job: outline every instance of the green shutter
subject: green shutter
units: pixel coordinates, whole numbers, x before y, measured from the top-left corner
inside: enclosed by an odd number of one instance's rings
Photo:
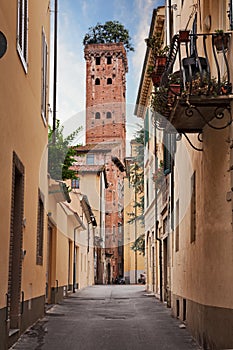
[[[144,123],[144,146],[146,146],[146,145],[149,141],[149,109],[147,109],[145,118]]]
[[[171,174],[173,161],[176,149],[176,135],[174,134],[170,134],[165,132],[164,135],[163,144],[164,142],[164,174],[166,175],[170,173]]]

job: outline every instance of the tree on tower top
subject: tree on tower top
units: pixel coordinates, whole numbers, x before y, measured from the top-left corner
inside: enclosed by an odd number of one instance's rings
[[[108,21],[104,24],[96,23],[98,24],[94,27],[90,27],[88,33],[85,34],[83,41],[83,45],[91,44],[110,43],[118,43],[122,42],[123,43],[126,50],[127,51],[134,51],[134,49],[130,42],[131,38],[127,29],[118,21]]]

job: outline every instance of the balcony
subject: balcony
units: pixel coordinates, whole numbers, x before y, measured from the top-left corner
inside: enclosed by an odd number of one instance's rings
[[[182,38],[181,32],[174,36],[171,45],[164,71],[161,76],[159,84],[155,85],[155,90],[152,96],[151,104],[157,127],[171,131],[175,130],[179,133],[200,133],[206,125],[218,129],[222,129],[228,126],[232,122],[231,117],[230,103],[233,97],[228,58],[229,44],[231,37],[231,33],[191,34],[188,32],[187,38]]]

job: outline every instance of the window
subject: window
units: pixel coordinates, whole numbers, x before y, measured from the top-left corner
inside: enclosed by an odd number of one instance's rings
[[[173,161],[174,155],[176,148],[176,143],[175,134],[170,134],[165,132],[164,134],[164,138],[163,142],[164,146],[164,173],[165,175],[169,174],[172,170]]]
[[[96,65],[100,65],[100,57],[96,57],[95,59],[96,63]]]
[[[107,58],[107,62],[108,66],[110,64],[112,64],[112,58],[113,57],[109,56]]]
[[[43,196],[40,190],[38,192],[38,206],[37,225],[37,245],[36,264],[38,265],[42,265],[43,263],[43,249],[44,229],[44,209]]]
[[[17,35],[17,49],[22,62],[24,68],[27,73],[27,65],[28,45],[28,0],[18,0],[18,14]]]
[[[107,112],[106,117],[108,118],[106,119],[111,119],[112,115],[111,112]]]
[[[228,14],[229,18],[230,30],[233,30],[233,0],[230,0],[229,3],[229,7]]]
[[[113,84],[112,83],[112,78],[108,78],[107,81],[107,85]]]
[[[191,226],[191,243],[195,241],[196,239],[196,173],[194,172],[191,178]]]
[[[95,119],[100,119],[100,112],[96,112],[95,115]]]
[[[86,164],[89,165],[94,165],[94,154],[87,154],[86,160]]]
[[[80,179],[78,178],[76,179],[72,179],[71,181],[71,185],[72,189],[79,189],[80,187],[79,188],[80,184]]]
[[[98,78],[96,78],[95,83],[95,85],[100,85],[100,79]]]
[[[43,29],[42,34],[42,82],[41,101],[41,114],[45,124],[47,123],[47,80],[48,54],[48,50],[45,34]]]

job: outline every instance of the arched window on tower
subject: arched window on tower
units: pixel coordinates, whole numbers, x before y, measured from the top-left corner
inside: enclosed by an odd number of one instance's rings
[[[100,57],[96,57],[95,59],[96,63],[96,65],[100,65]]]
[[[100,85],[100,80],[101,79],[97,78],[95,80],[95,85]]]
[[[100,119],[100,112],[96,112],[95,115],[95,119]]]
[[[107,62],[108,66],[110,64],[112,64],[112,57],[111,56],[107,56]]]
[[[108,111],[106,115],[107,119],[110,119],[112,117],[112,113]]]
[[[112,83],[112,78],[108,78],[107,81],[107,85],[113,84]]]

